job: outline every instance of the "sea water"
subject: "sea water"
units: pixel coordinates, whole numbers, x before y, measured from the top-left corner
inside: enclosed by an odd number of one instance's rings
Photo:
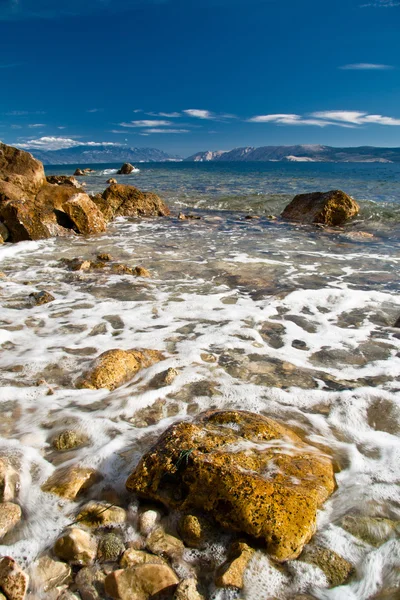
[[[124,498],[124,483],[142,455],[171,423],[193,417],[210,408],[244,409],[277,419],[294,428],[306,441],[330,448],[338,467],[338,489],[319,512],[316,543],[337,552],[356,567],[349,584],[331,590],[322,571],[306,563],[294,560],[278,571],[263,552],[257,552],[248,569],[241,594],[217,589],[203,576],[202,585],[207,598],[256,600],[289,599],[296,593],[308,593],[316,598],[334,600],[366,600],[373,597],[398,598],[381,594],[400,585],[400,539],[395,528],[381,545],[371,545],[342,528],[344,518],[351,516],[400,520],[400,330],[392,327],[400,314],[399,278],[400,251],[400,165],[384,164],[165,163],[138,165],[140,171],[128,176],[117,176],[118,182],[157,192],[171,208],[171,218],[114,220],[103,235],[67,237],[0,247],[0,270],[7,276],[0,280],[0,453],[12,457],[22,473],[19,499],[23,512],[22,524],[4,539],[0,554],[12,555],[24,566],[53,544],[60,532],[74,519],[83,501],[69,502],[41,491],[41,484],[60,466],[78,464],[98,469],[104,479],[85,496],[99,498],[103,489],[112,488]],[[287,223],[275,218],[296,193],[342,189],[353,196],[362,207],[359,216],[343,228],[318,228]],[[139,373],[132,381],[115,390],[78,390],[75,385],[97,355],[112,348],[147,348],[161,350],[167,359]],[[133,267],[141,264],[153,274],[150,280],[103,271],[70,272],[61,259],[78,257],[91,260],[99,253],[110,253],[114,260]],[[182,575],[201,565],[205,574],[224,561],[229,537],[222,536],[203,551],[185,551]],[[90,439],[86,446],[63,453],[54,451],[50,440],[68,427],[81,431]],[[81,179],[88,192],[103,191],[115,165],[90,165],[97,173]],[[172,366],[179,374],[171,385],[154,390],[153,377]],[[33,308],[28,295],[43,289],[53,294],[55,302]],[[135,537],[137,503],[133,498],[130,507],[132,518],[124,532],[126,541]],[[75,166],[46,168],[48,174],[72,174]],[[199,218],[178,220],[179,211]]]

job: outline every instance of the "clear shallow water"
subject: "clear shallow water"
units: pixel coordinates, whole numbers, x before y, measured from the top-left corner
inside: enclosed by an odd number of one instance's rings
[[[342,555],[356,566],[356,575],[346,587],[328,590],[319,570],[299,562],[290,563],[278,577],[260,552],[250,567],[241,599],[291,598],[294,592],[309,591],[317,598],[365,600],[399,583],[400,541],[396,535],[377,548],[360,541],[340,525],[347,514],[400,520],[400,383],[400,336],[392,326],[400,312],[398,273],[400,260],[399,229],[400,165],[252,165],[162,164],[139,165],[140,173],[116,179],[158,192],[172,208],[172,218],[140,221],[120,219],[110,225],[107,234],[85,238],[47,240],[0,247],[0,269],[8,277],[0,282],[0,412],[0,449],[17,457],[24,471],[20,496],[25,521],[0,550],[28,562],[52,543],[83,502],[64,502],[40,491],[40,484],[61,464],[80,464],[98,469],[104,478],[88,495],[97,498],[110,485],[129,503],[123,484],[144,451],[171,422],[196,415],[209,407],[247,409],[267,415],[294,426],[306,439],[329,446],[342,470],[337,474],[338,489],[319,514],[317,541]],[[325,231],[271,220],[296,193],[336,188],[349,192],[361,203],[361,216],[343,230]],[[76,390],[74,385],[94,357],[108,349],[142,347],[162,350],[167,358],[115,391]],[[60,263],[60,258],[94,258],[98,252],[110,252],[116,261],[149,268],[153,279],[145,280],[106,272],[73,273]],[[54,452],[49,441],[67,426],[81,429],[90,437],[90,444],[71,453]],[[225,540],[201,555],[187,551],[186,563],[224,561]],[[170,366],[180,371],[172,386],[154,390],[151,380]],[[104,165],[96,175],[85,178],[88,191],[103,190],[112,166]],[[27,300],[31,291],[47,290],[57,298],[54,303],[32,309]],[[180,221],[176,218],[179,211],[195,213],[201,220]],[[235,598],[208,586],[208,598]],[[70,173],[75,169],[57,167],[47,172]],[[134,517],[125,535],[134,536]],[[259,214],[259,219],[246,220],[247,213]],[[360,232],[374,233],[374,237],[359,236]],[[203,360],[210,353],[214,361]]]

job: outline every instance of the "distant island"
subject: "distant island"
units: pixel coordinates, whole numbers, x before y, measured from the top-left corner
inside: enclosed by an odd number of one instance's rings
[[[269,161],[292,162],[362,162],[395,163],[400,162],[400,148],[383,148],[366,146],[351,148],[340,148],[318,145],[296,145],[294,146],[266,146],[257,148],[251,147],[236,148],[229,151],[207,151],[199,152],[185,159],[188,162],[233,162],[237,161],[246,162],[265,162]]]
[[[70,148],[66,148],[57,150],[43,150],[33,149],[29,150],[33,155],[45,165],[90,164],[112,163],[121,164],[127,162],[137,163],[138,162],[160,162],[181,160],[181,158],[153,148],[134,148],[123,145],[106,145],[81,145]]]

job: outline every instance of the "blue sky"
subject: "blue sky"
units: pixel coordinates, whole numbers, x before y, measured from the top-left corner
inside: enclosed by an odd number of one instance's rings
[[[0,0],[1,60],[0,140],[30,149],[66,147],[88,142],[103,142],[153,147],[184,155],[207,149],[229,149],[239,146],[303,144],[400,146],[400,0],[161,0]]]

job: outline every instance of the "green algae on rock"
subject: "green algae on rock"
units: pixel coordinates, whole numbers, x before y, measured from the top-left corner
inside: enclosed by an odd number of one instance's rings
[[[159,501],[172,508],[183,510],[201,509],[211,514],[223,527],[263,539],[272,557],[281,562],[297,558],[316,530],[316,511],[335,489],[332,461],[317,448],[307,445],[290,429],[271,419],[243,411],[208,411],[192,422],[180,422],[167,429],[155,445],[142,459],[127,481],[127,489],[145,498]]]

